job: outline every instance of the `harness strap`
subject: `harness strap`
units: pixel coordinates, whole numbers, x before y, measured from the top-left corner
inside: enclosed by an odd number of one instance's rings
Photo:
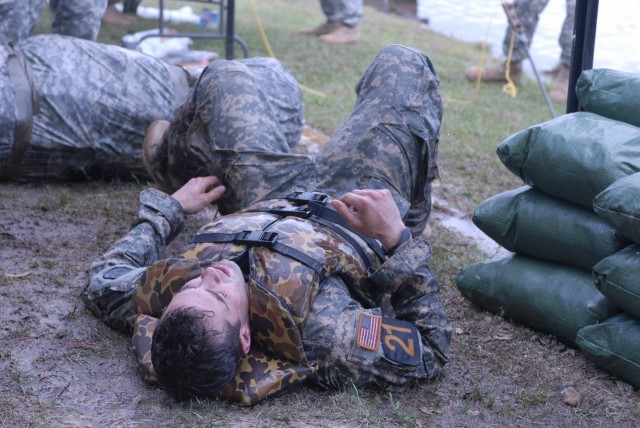
[[[9,75],[14,87],[16,106],[16,124],[14,136],[14,141],[10,152],[9,163],[10,168],[18,166],[24,158],[30,145],[32,133],[33,116],[38,113],[39,108],[35,94],[33,77],[29,65],[20,51],[14,47],[12,43],[8,43],[6,46],[8,53],[7,64]]]
[[[356,251],[365,264],[368,269],[373,266],[373,262],[366,251],[362,247],[347,231],[342,228],[337,226],[334,222],[329,221],[313,214],[314,210],[310,207],[273,207],[275,208],[263,209],[257,209],[247,210],[247,212],[262,212],[282,216],[290,216],[308,219],[322,225],[338,234],[348,242]]]
[[[329,205],[327,205],[328,200],[328,196],[324,194],[316,192],[304,192],[294,191],[281,198],[296,203],[306,203],[312,215],[318,218],[326,220],[332,223],[337,224],[355,234],[368,244],[370,248],[374,251],[379,258],[383,260],[385,259],[384,251],[380,243],[374,239],[364,235],[352,229],[344,219]],[[327,226],[343,236],[339,228]]]
[[[228,243],[243,244],[249,246],[261,246],[269,248],[279,253],[292,258],[304,264],[315,271],[322,277],[324,274],[324,269],[323,264],[314,258],[296,249],[284,244],[278,242],[278,235],[276,232],[256,231],[243,231],[236,233],[203,233],[195,235],[191,240],[191,243]]]

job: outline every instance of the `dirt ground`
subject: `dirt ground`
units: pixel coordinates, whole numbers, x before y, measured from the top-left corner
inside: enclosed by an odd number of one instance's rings
[[[326,393],[308,387],[249,409],[218,402],[176,402],[162,391],[148,387],[140,378],[128,337],[109,329],[87,311],[78,297],[86,281],[86,271],[93,258],[128,230],[137,210],[137,195],[145,184],[92,182],[60,184],[22,184],[0,183],[0,413],[0,426],[96,426],[154,427],[159,426],[541,426],[638,427],[638,394],[628,385],[604,374],[575,351],[545,336],[472,307],[459,295],[452,282],[454,270],[437,272],[443,287],[442,296],[456,330],[446,376],[438,382],[418,385],[403,394],[371,389],[360,392],[355,405],[344,401],[355,399],[353,393]],[[434,248],[438,253],[446,249],[454,256],[459,250],[473,255],[477,247],[465,237],[444,229],[440,223],[452,213],[440,202],[431,222]],[[210,210],[188,219],[188,228],[169,251],[178,249],[192,230],[216,213]],[[573,387],[582,398],[576,408],[563,403],[563,391]]]

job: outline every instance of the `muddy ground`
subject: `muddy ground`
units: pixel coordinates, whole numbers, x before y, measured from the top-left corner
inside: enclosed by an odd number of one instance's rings
[[[434,265],[443,287],[442,296],[455,328],[451,360],[445,377],[437,382],[417,384],[404,393],[376,388],[330,393],[307,387],[249,409],[219,402],[177,402],[160,390],[152,388],[141,381],[128,337],[106,327],[87,311],[79,298],[91,260],[127,231],[137,209],[138,193],[147,183],[123,182],[94,182],[86,183],[0,183],[0,363],[0,426],[93,426],[157,427],[162,426],[448,426],[533,426],[638,427],[640,397],[630,386],[597,369],[579,353],[544,335],[476,309],[461,297],[452,281],[458,266],[483,257],[476,237],[445,229],[443,222],[460,215],[440,197],[430,223],[435,252]],[[199,225],[216,214],[213,209],[188,218],[187,229],[168,251],[176,251]],[[580,396],[574,407],[565,403],[563,392],[572,387]]]

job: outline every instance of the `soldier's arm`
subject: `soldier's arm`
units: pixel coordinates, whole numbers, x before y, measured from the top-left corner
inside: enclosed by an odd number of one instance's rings
[[[130,271],[140,271],[160,258],[165,247],[169,243],[177,236],[182,228],[185,214],[191,214],[199,212],[206,206],[220,197],[224,193],[225,188],[216,176],[193,178],[171,196],[154,189],[148,189],[143,191],[140,196],[141,205],[137,219],[129,233],[118,241],[94,261],[90,269],[90,280],[99,280],[100,275],[107,281],[126,275],[131,276]],[[140,274],[134,275],[137,279]],[[117,274],[113,273],[116,268]]]
[[[134,293],[139,279],[149,265],[161,258],[164,249],[179,233],[182,228],[185,214],[196,213],[221,196],[225,189],[216,177],[199,177],[191,180],[171,196],[154,189],[143,190],[140,195],[140,206],[138,217],[131,230],[104,253],[95,259],[89,270],[89,283],[81,295],[83,299],[94,313],[113,326],[124,329],[124,318],[129,315],[131,297]]]
[[[381,293],[390,294],[390,303],[394,310],[396,318],[414,322],[422,335],[443,364],[447,361],[451,336],[451,326],[438,295],[440,286],[428,264],[432,252],[430,244],[422,238],[416,238],[403,245],[377,270],[370,277]]]
[[[402,242],[404,226],[397,208],[389,192],[384,190],[355,190],[331,203],[352,227],[364,234],[378,239],[386,249],[395,249],[390,256],[370,277],[374,284],[379,295],[390,295],[390,302],[397,318],[415,323],[424,338],[440,358],[442,363],[446,362],[451,334],[451,328],[443,307],[438,296],[440,286],[428,264],[432,251],[430,244],[422,238],[410,239]]]

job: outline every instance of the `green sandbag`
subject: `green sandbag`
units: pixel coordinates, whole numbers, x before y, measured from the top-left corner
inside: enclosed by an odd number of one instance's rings
[[[596,277],[595,284],[598,289],[614,304],[622,310],[640,318],[640,248],[636,245],[631,245],[619,252],[604,259],[594,266],[593,273]]]
[[[594,198],[593,207],[596,214],[604,219],[618,231],[622,235],[630,239],[637,244],[640,244],[640,173],[636,173],[622,178],[616,181],[601,192]]]
[[[576,94],[580,103],[585,110],[608,118],[625,122],[640,127],[640,74],[608,69],[593,69],[583,71],[577,81],[576,86]]]
[[[530,127],[509,137],[498,146],[497,153],[503,164],[511,171],[522,178],[525,183],[557,198],[578,204],[588,209],[592,209],[593,198],[617,179],[640,171],[640,128],[584,111],[564,115],[544,123]]]
[[[551,333],[568,345],[575,346],[576,333],[583,327],[602,321],[620,312],[596,289],[590,272],[568,266],[543,261],[526,256],[510,253],[497,256],[491,259],[463,267],[456,276],[457,287],[465,298],[485,309],[499,314],[546,333]]]
[[[478,205],[474,211],[472,220],[477,227],[507,250],[544,260],[573,266],[590,271],[598,261],[625,248],[630,242],[617,236],[615,229],[593,212],[574,204],[554,198],[528,186],[508,191],[488,198]]]
[[[578,332],[575,342],[587,358],[603,369],[613,374],[636,388],[640,388],[640,321],[628,314],[622,313],[602,323],[585,327]]]

